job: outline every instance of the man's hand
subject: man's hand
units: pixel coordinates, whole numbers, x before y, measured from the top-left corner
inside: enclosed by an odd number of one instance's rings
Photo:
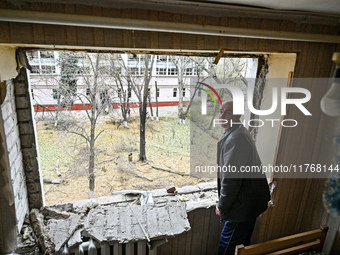
[[[221,213],[220,209],[219,211],[217,204],[216,207],[216,215],[219,216],[223,215],[223,213]]]

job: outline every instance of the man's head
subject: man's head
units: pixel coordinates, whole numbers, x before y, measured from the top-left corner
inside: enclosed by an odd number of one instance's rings
[[[226,131],[230,126],[230,120],[232,120],[234,122],[238,122],[241,116],[239,115],[233,115],[233,101],[224,101],[220,107],[219,114],[219,119],[222,120],[227,120],[227,123],[221,123],[221,125]]]

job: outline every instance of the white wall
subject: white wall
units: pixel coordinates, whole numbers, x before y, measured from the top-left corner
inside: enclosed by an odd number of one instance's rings
[[[12,81],[7,81],[7,91],[5,100],[1,106],[2,115],[6,140],[6,144],[9,161],[10,172],[10,176],[12,183],[13,187],[14,199],[15,211],[17,223],[17,228],[18,232],[20,232],[25,216],[28,212],[29,209],[28,204],[27,190],[26,181],[26,177],[24,172],[22,152],[21,148],[19,130],[17,117],[15,100],[14,93],[14,85]]]
[[[264,126],[259,128],[259,130],[256,141],[257,148],[261,158],[263,165],[273,165],[278,138],[280,127],[279,121],[274,121],[274,127],[272,127],[272,123],[264,120],[267,119],[277,119],[281,120],[280,94],[280,87],[287,87],[289,72],[293,72],[295,67],[296,59],[296,53],[289,54],[285,53],[283,54],[270,54],[268,60],[269,68],[269,72],[267,76],[268,79],[265,87],[263,101],[261,109],[265,110],[270,108],[272,104],[272,91],[273,87],[278,88],[278,105],[277,109],[273,114],[265,116],[260,116],[260,119],[265,122]]]

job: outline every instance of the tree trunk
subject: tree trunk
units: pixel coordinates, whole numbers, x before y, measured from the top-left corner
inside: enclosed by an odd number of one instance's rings
[[[149,72],[149,63],[148,65],[149,60],[149,56],[147,54],[145,57],[145,66],[144,83],[143,98],[140,94],[139,100],[140,124],[140,149],[139,160],[143,162],[147,160],[146,155],[146,147],[145,149],[146,141],[145,136],[146,116],[147,111],[148,95],[148,90],[150,81]],[[153,64],[153,57],[152,59],[151,66],[150,70],[152,70]]]
[[[158,107],[158,98],[157,93],[158,95],[158,90],[157,81],[155,81],[156,96],[156,121],[159,122]]]
[[[139,106],[140,116],[140,149],[139,160],[144,162],[145,160],[146,162],[146,151],[145,146],[146,142],[145,137],[145,132],[146,114],[146,103],[144,104],[141,102]],[[146,98],[145,99],[146,101]]]
[[[60,97],[58,97],[57,108],[55,119],[55,123],[54,126],[56,127],[58,124],[59,113],[60,103]]]
[[[89,198],[94,198],[95,196],[95,180],[94,169],[95,163],[94,165],[95,155],[95,119],[91,119],[91,128],[90,147],[89,168]]]
[[[151,96],[149,93],[148,98],[150,111],[151,117],[152,122],[154,119],[153,114],[153,110],[151,100]]]
[[[183,72],[179,67],[178,69],[178,77],[179,95],[178,112],[178,124],[184,124],[185,119],[184,115],[183,104],[183,90],[184,86],[183,79]]]

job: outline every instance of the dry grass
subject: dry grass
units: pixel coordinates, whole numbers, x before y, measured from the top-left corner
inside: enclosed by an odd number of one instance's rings
[[[124,129],[122,124],[117,130],[117,125],[112,124],[109,117],[102,117],[97,124],[97,131],[105,130],[97,140],[96,145],[95,193],[97,197],[110,195],[114,191],[129,189],[149,190],[166,187],[170,185],[183,186],[196,184],[202,180],[188,176],[183,176],[151,168],[151,165],[184,173],[190,174],[190,124],[178,125],[176,118],[164,118],[159,122],[147,122],[146,146],[148,163],[138,162],[139,144],[139,118],[133,119],[129,124],[130,129]],[[45,196],[46,204],[66,202],[88,198],[87,157],[87,146],[83,139],[76,135],[68,134],[64,131],[53,128],[52,126],[40,121],[37,125],[40,156],[43,177],[51,179],[65,178],[65,182],[59,185],[55,184],[52,188],[50,184],[44,185],[44,190],[51,189]],[[133,155],[133,164],[129,167],[128,160],[128,155],[131,151]],[[55,169],[59,158],[59,170],[63,175],[58,178]],[[89,122],[83,122],[88,128]]]

